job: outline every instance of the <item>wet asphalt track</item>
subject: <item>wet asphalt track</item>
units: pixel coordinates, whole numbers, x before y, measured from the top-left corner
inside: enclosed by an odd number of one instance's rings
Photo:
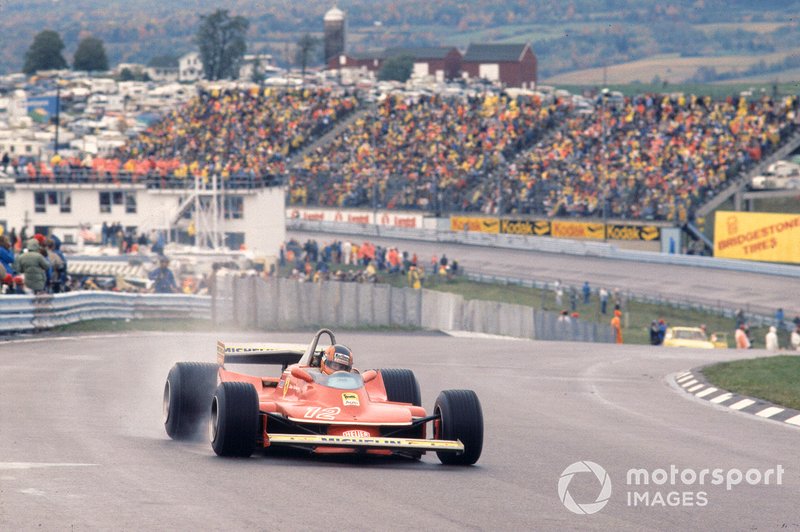
[[[558,279],[567,284],[579,286],[588,280],[593,288],[604,286],[611,291],[614,287],[642,294],[646,293],[729,308],[751,308],[770,315],[779,307],[783,308],[788,319],[800,314],[800,279],[762,274],[757,274],[716,269],[640,263],[595,257],[583,257],[559,254],[431,242],[378,238],[368,238],[372,242],[381,245],[393,245],[417,255],[427,264],[435,253],[440,258],[443,252],[451,259],[455,258],[467,271],[495,275],[551,282]],[[363,241],[364,237],[291,231],[286,234],[302,242],[312,238],[324,243],[349,238],[357,243]]]
[[[222,459],[215,456],[208,443],[178,443],[167,439],[161,420],[161,386],[172,363],[181,360],[214,361],[215,338],[306,342],[309,334],[217,335],[142,334],[0,343],[0,530],[216,530],[261,529],[312,530],[350,529],[363,530],[704,529],[730,530],[800,528],[800,460],[797,453],[800,429],[731,412],[691,399],[668,384],[665,376],[716,360],[736,357],[736,351],[668,350],[664,348],[453,338],[437,334],[340,333],[338,340],[352,346],[359,367],[408,367],[416,372],[428,409],[441,388],[474,388],[482,400],[486,423],[484,454],[474,468],[441,467],[433,454],[418,463],[394,460],[338,461],[296,456]],[[719,486],[652,486],[638,491],[705,491],[708,503],[703,507],[628,507],[626,471],[632,468],[668,468],[672,463],[681,468],[784,468],[783,485],[726,488]],[[591,459],[607,469],[613,485],[609,504],[595,515],[576,516],[565,509],[557,495],[558,478],[569,463]],[[578,503],[593,502],[600,485],[589,473],[574,476],[570,492]]]

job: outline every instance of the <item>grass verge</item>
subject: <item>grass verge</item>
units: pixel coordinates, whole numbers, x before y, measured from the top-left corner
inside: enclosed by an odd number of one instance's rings
[[[196,319],[143,319],[133,320],[111,319],[95,319],[57,327],[51,330],[56,333],[69,333],[96,332],[100,333],[146,331],[171,332],[175,331],[184,332],[201,332],[209,330],[209,321]]]
[[[718,387],[734,392],[763,399],[789,408],[800,409],[800,356],[782,355],[774,357],[744,360],[720,363],[704,368],[702,372],[710,383]]]

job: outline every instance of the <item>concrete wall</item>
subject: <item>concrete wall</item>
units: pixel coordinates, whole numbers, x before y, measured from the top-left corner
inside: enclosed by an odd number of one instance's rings
[[[230,324],[263,330],[313,328],[325,326],[355,328],[377,326],[411,327],[433,330],[458,330],[521,338],[597,342],[613,342],[610,327],[577,320],[567,323],[559,322],[557,313],[543,311],[524,306],[489,301],[465,300],[462,296],[434,291],[392,287],[388,285],[337,282],[309,283],[285,279],[264,279],[257,277],[221,276],[217,282],[217,296],[214,303],[216,323],[220,325]]]

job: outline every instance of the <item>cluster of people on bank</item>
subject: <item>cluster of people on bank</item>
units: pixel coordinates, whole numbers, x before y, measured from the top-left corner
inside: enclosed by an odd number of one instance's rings
[[[0,280],[2,293],[11,294],[31,294],[60,293],[68,290],[67,259],[61,249],[61,241],[56,236],[48,237],[37,233],[31,238],[24,240],[15,236],[14,243],[8,235],[0,235]],[[25,228],[21,233],[24,237]]]
[[[380,274],[398,274],[406,277],[410,286],[417,289],[422,287],[427,273],[448,279],[462,272],[458,262],[450,259],[444,254],[440,256],[434,254],[427,263],[416,254],[393,246],[380,246],[366,240],[360,244],[346,240],[337,240],[322,244],[311,238],[301,245],[296,239],[291,239],[280,247],[279,266],[283,268],[290,268],[290,277],[302,281],[319,282],[327,280],[358,282],[378,282]]]

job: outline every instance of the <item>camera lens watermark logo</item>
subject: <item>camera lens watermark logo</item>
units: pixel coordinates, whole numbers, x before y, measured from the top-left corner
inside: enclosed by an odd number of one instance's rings
[[[562,503],[567,509],[576,514],[585,515],[589,515],[599,512],[607,503],[611,495],[612,487],[610,478],[604,468],[594,462],[588,461],[580,461],[569,465],[562,473],[558,483],[558,491],[559,497]],[[594,502],[580,504],[575,502],[568,490],[569,485],[574,475],[578,473],[585,473],[590,472],[594,474],[601,486],[600,492]]]

